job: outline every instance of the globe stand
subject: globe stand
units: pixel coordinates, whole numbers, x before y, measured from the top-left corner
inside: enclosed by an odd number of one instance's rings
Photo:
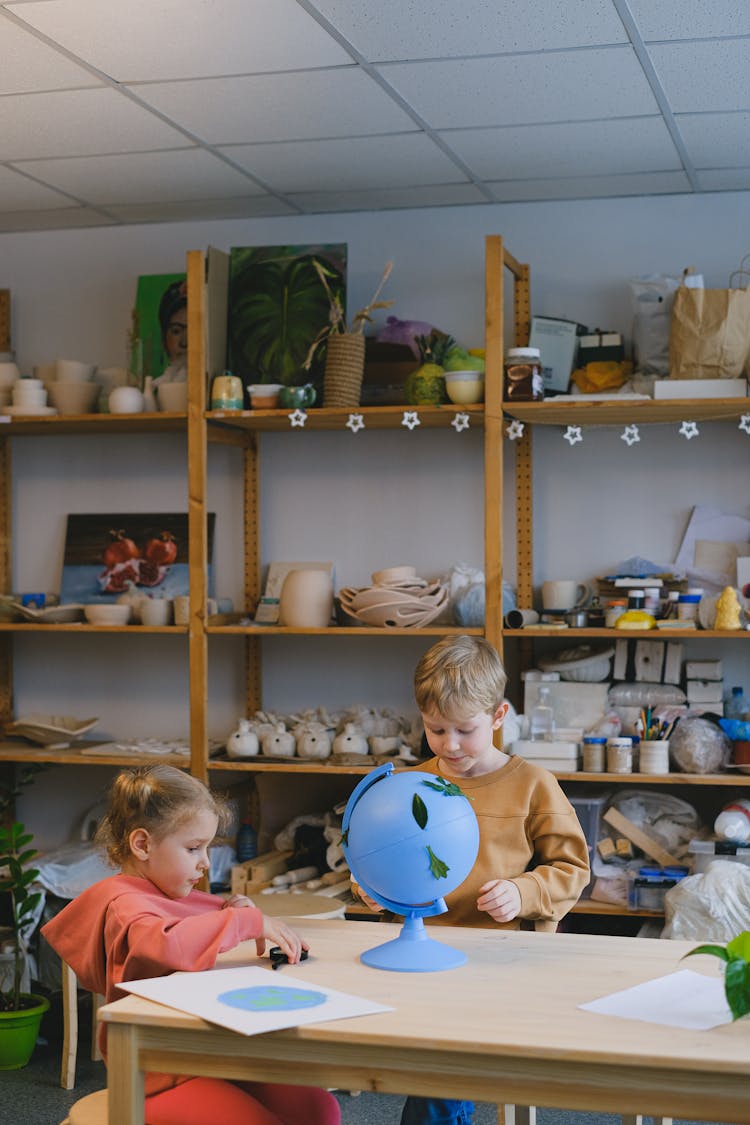
[[[467,963],[466,955],[429,937],[424,924],[422,908],[406,911],[401,932],[397,938],[363,952],[360,959],[366,965],[379,969],[400,972],[428,972],[452,969]],[[442,912],[446,909],[443,902],[443,911],[435,911],[428,907],[429,914]]]

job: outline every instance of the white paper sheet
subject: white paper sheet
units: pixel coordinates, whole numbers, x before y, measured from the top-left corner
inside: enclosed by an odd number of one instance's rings
[[[695,1030],[706,1030],[732,1021],[732,1015],[725,998],[723,978],[707,976],[687,969],[676,972],[581,1005],[581,1009],[623,1018]]]
[[[249,966],[200,972],[178,972],[168,976],[125,982],[118,985],[121,989],[204,1019],[245,1035],[252,1035],[288,1027],[393,1010],[386,1006],[306,981],[301,972],[296,976],[285,969],[275,971]]]
[[[693,509],[674,564],[676,570],[683,571],[689,570],[697,565],[694,556],[696,543],[698,539],[738,543],[750,541],[750,520],[740,515],[724,513],[716,507],[705,505],[697,505]]]

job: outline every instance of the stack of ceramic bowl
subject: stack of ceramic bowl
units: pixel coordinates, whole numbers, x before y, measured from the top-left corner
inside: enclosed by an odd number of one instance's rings
[[[59,359],[56,362],[56,378],[47,383],[50,403],[62,414],[87,414],[95,411],[101,388],[100,383],[93,378],[96,369],[95,365],[75,360]]]
[[[364,588],[343,588],[338,592],[342,610],[356,624],[390,628],[400,627],[421,628],[432,622],[445,608],[448,597],[448,589],[437,582],[430,583],[417,575],[415,567],[399,566],[372,573],[372,585]]]
[[[47,392],[41,380],[29,378],[22,378],[13,383],[12,394],[12,405],[3,407],[6,413],[13,415],[53,415],[57,413],[56,409],[47,405]]]

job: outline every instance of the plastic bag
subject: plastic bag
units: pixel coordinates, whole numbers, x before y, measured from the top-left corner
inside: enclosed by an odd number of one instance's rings
[[[685,717],[680,720],[670,737],[669,746],[670,757],[683,772],[694,774],[704,774],[721,772],[729,762],[732,748],[730,739],[715,723],[700,717]]]
[[[633,350],[637,370],[642,373],[663,376],[669,376],[669,348],[670,324],[675,294],[682,281],[679,277],[653,275],[642,278],[629,280],[633,311]]]
[[[750,868],[740,863],[724,860],[713,860],[705,872],[686,877],[665,893],[665,926],[660,936],[670,939],[721,942],[726,942],[748,928],[750,913]]]

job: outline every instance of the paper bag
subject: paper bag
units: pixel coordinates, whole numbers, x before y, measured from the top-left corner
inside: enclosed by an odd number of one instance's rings
[[[669,343],[670,377],[676,379],[738,378],[743,376],[750,349],[750,289],[711,289],[691,288],[681,285],[675,294],[671,318]]]

